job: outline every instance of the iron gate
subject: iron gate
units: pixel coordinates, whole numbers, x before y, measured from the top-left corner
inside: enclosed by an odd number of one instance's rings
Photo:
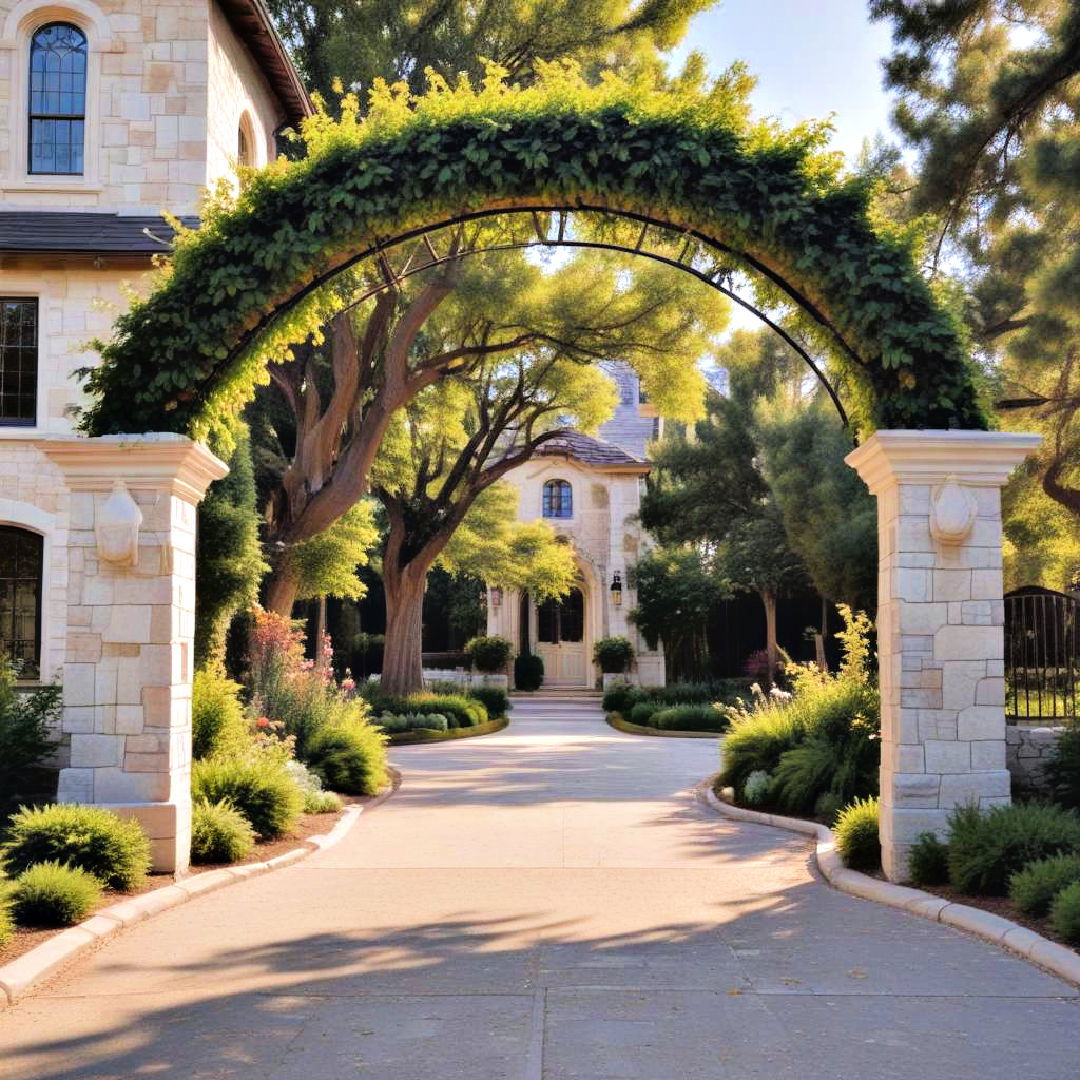
[[[1077,716],[1080,676],[1080,596],[1030,586],[1005,595],[1005,649],[1006,715],[1009,723],[1052,724]]]

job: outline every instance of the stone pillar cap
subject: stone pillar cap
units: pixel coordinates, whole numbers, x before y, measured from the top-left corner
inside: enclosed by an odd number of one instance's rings
[[[909,430],[892,429],[878,431],[845,458],[846,463],[857,471],[873,494],[889,484],[898,482],[940,484],[951,478],[965,484],[1002,487],[1014,468],[1037,449],[1043,439],[1040,434],[993,431],[959,430]]]

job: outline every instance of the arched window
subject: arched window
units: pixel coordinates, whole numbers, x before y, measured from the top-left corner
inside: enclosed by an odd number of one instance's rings
[[[570,483],[564,480],[549,480],[543,486],[543,508],[542,513],[544,518],[571,518],[573,514],[573,504],[572,489]]]
[[[84,135],[87,64],[87,38],[79,28],[69,23],[57,22],[45,25],[35,32],[31,41],[29,83],[29,172],[33,174],[80,175],[84,172]]]
[[[244,115],[239,123],[237,135],[237,164],[242,167],[251,167],[255,165],[253,138],[248,117]]]
[[[13,526],[0,526],[0,651],[17,665],[20,678],[35,679],[39,676],[41,591],[43,558],[43,539],[41,535]]]

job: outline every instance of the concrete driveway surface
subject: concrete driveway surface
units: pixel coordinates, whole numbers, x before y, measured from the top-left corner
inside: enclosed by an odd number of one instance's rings
[[[483,739],[394,750],[405,784],[389,802],[361,819],[344,843],[290,868],[199,898],[127,931],[34,996],[0,1014],[0,1076],[8,1080],[169,1078],[267,1080],[744,1080],[1076,1080],[1080,1075],[1080,1002],[1076,990],[1019,959],[952,929],[837,893],[814,876],[805,840],[770,828],[726,822],[695,802],[689,790],[717,765],[714,741],[623,736],[604,726],[596,700],[551,696],[517,703],[511,728]]]

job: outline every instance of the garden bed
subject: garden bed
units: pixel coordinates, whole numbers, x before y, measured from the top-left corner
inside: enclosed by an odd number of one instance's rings
[[[462,728],[453,728],[446,731],[423,730],[392,733],[388,736],[389,745],[394,746],[433,743],[493,734],[506,728],[510,722],[508,718],[503,717],[480,724]]]
[[[724,733],[712,731],[687,731],[662,729],[634,724],[628,721],[619,712],[610,712],[606,714],[606,722],[614,729],[626,734],[659,737],[690,738],[706,738],[718,740],[723,738]]]

